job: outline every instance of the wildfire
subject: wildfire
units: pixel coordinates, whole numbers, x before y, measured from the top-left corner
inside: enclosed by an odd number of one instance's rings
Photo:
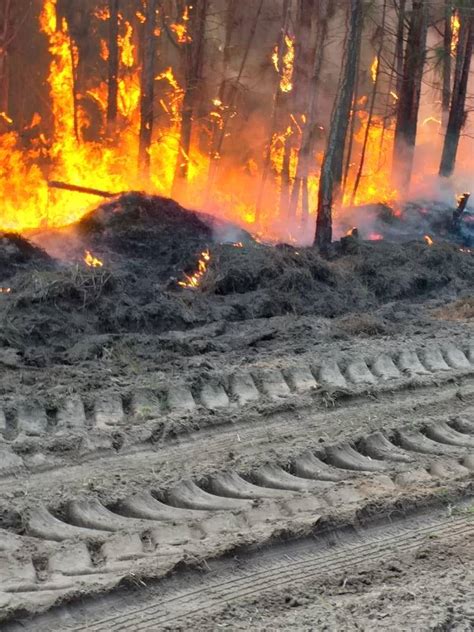
[[[295,44],[294,39],[288,35],[285,35],[284,41],[286,50],[285,51],[281,58],[282,66],[280,69],[280,52],[278,46],[275,46],[272,56],[272,60],[276,71],[280,74],[280,90],[285,93],[293,91],[293,77],[295,53]]]
[[[456,52],[459,41],[460,25],[461,27],[459,15],[456,10],[451,17],[451,28],[452,32],[451,49],[451,54],[454,56]]]
[[[424,239],[428,246],[432,246],[434,242],[432,238],[428,235],[426,235],[425,234]]]
[[[210,260],[210,253],[209,248],[201,253],[201,257],[198,262],[198,269],[193,275],[189,276],[185,274],[185,281],[179,281],[178,283],[181,287],[190,288],[198,288],[202,280],[208,269],[209,264]]]
[[[188,33],[189,12],[189,8],[190,7],[186,6],[182,18],[182,23],[174,23],[170,25],[170,30],[175,33],[178,44],[184,44],[188,43],[192,41],[192,37]]]
[[[369,234],[368,239],[371,241],[381,241],[385,238],[379,233],[374,232]]]
[[[92,254],[90,251],[86,250],[85,253],[84,258],[84,262],[85,262],[87,266],[95,268],[102,267],[103,267],[103,262]]]
[[[373,61],[370,70],[372,81],[375,83],[377,79],[379,64],[379,58],[376,56]]]
[[[135,46],[132,41],[133,35],[133,27],[127,20],[125,23],[125,33],[123,36],[119,36],[119,40],[118,41],[121,52],[121,62],[124,67],[131,68],[135,65]]]

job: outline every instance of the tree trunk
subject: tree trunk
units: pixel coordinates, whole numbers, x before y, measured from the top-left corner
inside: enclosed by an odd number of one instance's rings
[[[404,40],[405,27],[406,11],[406,0],[400,0],[398,8],[398,17],[395,54],[396,68],[396,93],[399,97],[401,92],[403,83],[404,48],[405,43]]]
[[[0,24],[0,111],[8,115],[9,105],[9,66],[8,62],[9,58],[9,45],[11,21],[11,0],[4,0],[3,10],[0,10],[0,17],[2,21]]]
[[[186,84],[183,100],[179,149],[175,169],[173,185],[173,193],[177,190],[182,182],[187,180],[189,169],[193,117],[196,105],[196,97],[200,80],[204,55],[205,31],[208,6],[208,0],[197,0],[189,7],[189,29],[190,41],[184,44]]]
[[[445,128],[448,122],[451,96],[451,81],[452,53],[451,49],[452,45],[452,39],[453,35],[451,22],[453,14],[453,5],[452,0],[445,0],[445,16],[444,25],[443,48],[443,67],[442,78],[443,82],[442,87],[442,117],[443,127]]]
[[[466,9],[466,12],[462,11],[461,24],[461,29],[466,33],[464,38],[465,44],[463,51],[459,50],[457,54],[461,56],[461,60],[457,60],[461,66],[460,78],[453,91],[448,123],[444,143],[440,168],[439,173],[441,177],[450,177],[454,171],[461,131],[464,124],[466,115],[465,111],[465,107],[470,68],[473,51],[474,29],[474,17]]]
[[[369,108],[369,115],[366,126],[362,149],[359,166],[355,180],[351,200],[351,205],[354,205],[357,192],[362,177],[370,130],[372,123],[374,113],[374,109],[377,96],[377,91],[379,83],[380,73],[384,43],[387,0],[383,0],[382,29],[379,46],[377,52],[378,63]]]
[[[419,110],[422,78],[426,55],[427,23],[427,9],[425,0],[413,0],[413,5],[405,55],[402,86],[399,95],[395,135],[393,165],[392,174],[393,181],[399,190],[408,191],[411,178],[416,140],[418,116]]]
[[[315,244],[322,252],[326,251],[332,241],[332,209],[334,200],[340,188],[343,167],[344,149],[349,121],[352,101],[356,79],[356,72],[360,50],[363,21],[363,0],[350,0],[350,25],[345,49],[343,70],[333,111],[327,145],[320,176]]]
[[[143,55],[143,61],[141,77],[140,124],[139,141],[139,170],[142,177],[148,180],[150,175],[150,148],[152,140],[154,116],[154,92],[155,70],[156,40],[155,34],[158,0],[147,0],[146,17],[144,28]]]
[[[263,165],[260,185],[257,197],[255,212],[255,223],[259,223],[261,212],[265,188],[271,161],[271,157],[272,141],[277,129],[277,120],[282,98],[282,94],[280,86],[282,76],[281,71],[283,64],[283,59],[285,38],[288,28],[291,9],[291,4],[290,0],[283,0],[283,7],[282,24],[279,36],[278,45],[278,67],[280,71],[276,75],[276,81],[273,98],[269,129],[268,142]]]
[[[314,143],[317,109],[317,99],[319,90],[321,71],[324,58],[324,53],[328,32],[329,21],[334,9],[332,2],[316,2],[317,20],[317,32],[312,71],[305,111],[306,121],[303,127],[301,141],[296,170],[296,174],[291,194],[289,214],[291,218],[296,215],[301,194],[302,200],[302,225],[306,224],[309,214],[308,199],[309,201],[308,184],[309,166]]]
[[[112,136],[115,134],[118,110],[118,85],[119,63],[119,48],[118,44],[119,24],[119,0],[109,0],[109,42],[108,47],[109,51],[108,68],[108,90],[107,113],[107,129],[108,135]]]

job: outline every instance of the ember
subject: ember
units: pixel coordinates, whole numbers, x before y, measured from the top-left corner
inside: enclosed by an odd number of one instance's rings
[[[90,251],[86,250],[85,252],[84,261],[85,262],[87,266],[95,268],[99,267],[103,267],[103,262],[99,259],[93,255],[92,255]]]
[[[13,291],[12,290],[10,287],[0,287],[0,294],[9,294]]]
[[[425,234],[424,239],[428,246],[432,246],[434,242],[432,238],[428,235],[426,235]]]

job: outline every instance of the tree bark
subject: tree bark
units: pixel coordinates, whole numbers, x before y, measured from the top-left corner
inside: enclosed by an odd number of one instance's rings
[[[11,21],[11,8],[12,4],[11,0],[4,0],[3,10],[0,10],[0,17],[3,21],[0,25],[0,112],[7,114],[9,107],[9,51],[9,45]]]
[[[138,161],[140,174],[148,181],[150,174],[150,148],[152,140],[154,116],[154,92],[155,70],[156,40],[155,34],[158,0],[147,0],[146,17],[144,28],[143,61],[141,79],[140,120],[139,145],[139,156]]]
[[[427,25],[427,8],[425,0],[413,0],[413,5],[405,55],[402,86],[399,95],[395,136],[393,161],[392,178],[395,185],[400,190],[408,190],[411,178],[416,140],[418,117],[421,92],[421,84],[426,55]]]
[[[451,22],[453,14],[453,4],[452,0],[445,0],[445,18],[444,23],[443,46],[442,97],[442,117],[443,127],[446,127],[448,121],[451,97],[451,85],[452,63],[452,53],[451,49],[452,45],[452,39],[453,35]]]
[[[398,7],[398,17],[395,54],[396,68],[396,94],[399,96],[402,89],[403,81],[404,50],[405,43],[404,40],[405,29],[406,9],[406,0],[400,0]]]
[[[308,178],[310,161],[314,143],[317,109],[317,99],[319,91],[321,71],[324,58],[324,50],[326,43],[330,18],[334,10],[334,5],[326,0],[326,2],[316,2],[317,33],[313,64],[305,111],[306,121],[303,127],[300,147],[297,161],[296,174],[291,193],[289,213],[290,217],[296,216],[300,195],[302,200],[301,216],[303,226],[307,222],[309,215],[309,209]]]
[[[354,205],[357,192],[362,177],[370,130],[372,124],[377,93],[379,83],[380,73],[384,43],[387,0],[383,0],[382,29],[379,46],[377,52],[378,63],[369,108],[369,115],[365,131],[361,155],[358,169],[351,198],[351,205]]]
[[[363,0],[350,0],[350,17],[349,30],[345,49],[343,70],[333,111],[326,150],[321,170],[315,240],[315,245],[323,252],[327,250],[332,240],[332,211],[334,200],[337,197],[341,182],[344,156],[344,150],[356,78],[356,71],[359,57],[363,24]]]
[[[204,55],[205,35],[205,30],[208,6],[208,0],[196,0],[189,8],[189,29],[190,41],[184,44],[186,85],[183,99],[179,149],[175,169],[173,185],[173,191],[179,188],[180,184],[188,179],[193,119],[196,104],[196,97],[201,76]]]
[[[108,47],[109,51],[108,68],[108,90],[107,113],[107,131],[110,136],[115,135],[118,110],[118,86],[119,64],[119,47],[118,43],[119,25],[119,0],[109,0],[109,42]]]
[[[464,50],[458,50],[457,54],[461,57],[457,61],[461,67],[459,82],[454,86],[448,123],[444,143],[440,167],[439,175],[443,177],[450,177],[454,171],[459,143],[461,132],[466,118],[465,107],[471,62],[473,51],[474,29],[474,16],[467,11],[461,11],[461,31],[464,31],[465,35],[463,39],[465,43]]]

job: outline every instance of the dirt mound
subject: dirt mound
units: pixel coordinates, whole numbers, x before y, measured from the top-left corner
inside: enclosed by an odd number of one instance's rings
[[[0,283],[10,278],[18,272],[28,270],[51,268],[55,266],[53,259],[43,250],[18,234],[12,233],[0,233]]]
[[[184,209],[171,200],[130,193],[100,207],[71,229],[48,234],[49,245],[54,241],[57,250],[68,253],[69,263],[57,264],[40,249],[17,237],[3,238],[0,256],[5,263],[2,270],[13,290],[0,301],[0,344],[21,348],[31,362],[43,363],[45,354],[68,354],[86,336],[94,340],[127,333],[153,334],[188,329],[219,321],[237,321],[288,315],[317,315],[332,318],[347,314],[372,312],[388,302],[408,300],[416,302],[445,295],[452,300],[471,288],[474,275],[474,256],[453,244],[439,242],[430,247],[424,241],[401,244],[384,242],[365,242],[348,237],[335,247],[332,259],[324,260],[313,248],[296,248],[286,245],[270,246],[255,242],[248,234],[233,226]],[[86,248],[103,261],[103,267],[88,268],[82,258]],[[196,274],[201,267],[197,288],[182,287],[179,283]],[[357,328],[378,330],[365,320]],[[203,266],[202,251],[209,254]]]

